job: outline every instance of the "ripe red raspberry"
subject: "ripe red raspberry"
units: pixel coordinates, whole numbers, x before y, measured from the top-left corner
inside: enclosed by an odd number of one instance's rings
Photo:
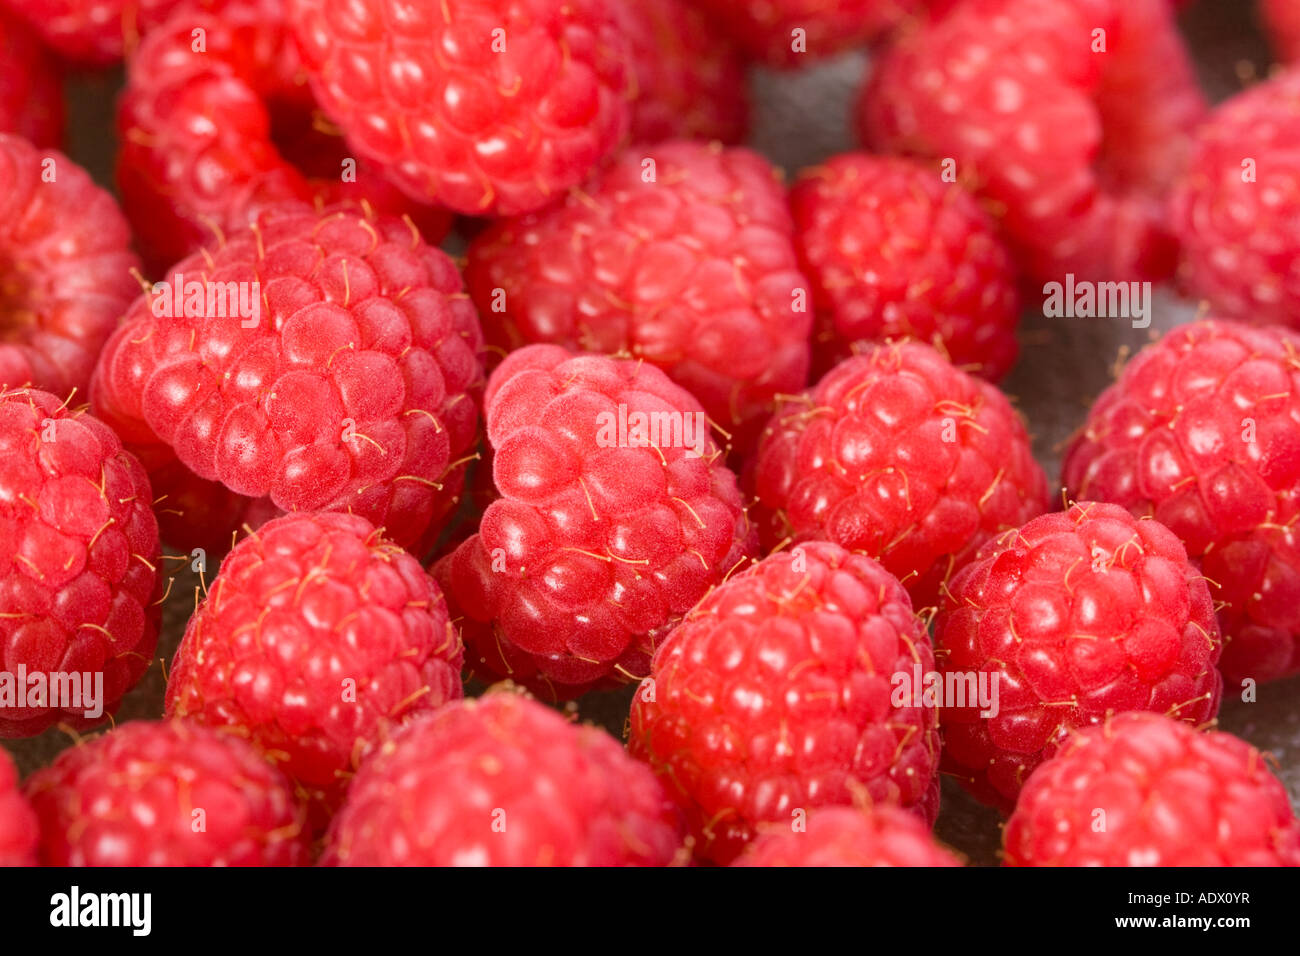
[[[842,52],[876,37],[923,5],[923,0],[695,0],[714,16],[721,27],[742,46],[750,57],[773,67],[784,68],[797,67],[816,59]]]
[[[1265,755],[1238,738],[1223,732],[1201,733],[1182,722],[1147,713],[1127,713],[1073,735],[1054,758],[1041,766],[1030,778],[1004,831],[1005,864],[1015,866],[1300,866],[1300,828],[1281,782],[1268,770]]]
[[[318,100],[361,156],[377,164],[411,196],[472,215],[512,215],[541,208],[584,179],[627,133],[632,90],[627,47],[611,9],[601,0],[410,0],[396,7],[385,0],[356,0],[345,5],[322,0],[289,0],[290,19]]]
[[[347,781],[366,749],[410,717],[461,697],[461,645],[439,588],[414,557],[381,537],[369,522],[350,514],[298,514],[270,521],[234,548],[189,624],[174,661],[167,688],[166,714],[215,726],[235,728],[280,767],[316,807],[331,810],[340,805]]]
[[[767,428],[748,475],[758,497],[755,515],[766,549],[788,540],[827,539],[876,558],[904,582],[917,608],[934,604],[940,585],[987,540],[1047,510],[1046,479],[1033,457],[1024,423],[996,387],[961,372],[929,346],[909,341],[869,347],[838,365],[812,389],[782,401]]]
[[[202,9],[185,5],[146,39],[130,63],[118,119],[121,147],[117,169],[120,191],[142,253],[153,275],[245,223],[259,208],[288,200],[315,200],[324,205],[343,200],[365,201],[382,213],[403,214],[411,204],[365,163],[343,167],[348,158],[340,137],[324,135],[312,128],[315,105],[303,80],[301,63],[287,33],[283,0],[208,0]],[[447,216],[436,214],[415,217],[428,242],[438,242],[447,230]],[[195,30],[203,30],[203,47],[196,50]],[[343,182],[344,174],[355,175],[355,182]]]
[[[40,860],[45,866],[273,866],[304,865],[310,861],[303,813],[287,780],[240,738],[185,721],[135,721],[63,752],[51,766],[32,775],[25,789],[39,818],[41,831]]]
[[[1068,272],[1090,281],[1159,280],[1173,273],[1176,251],[1163,203],[1165,190],[1185,159],[1188,135],[1206,108],[1167,0],[970,0],[941,6],[898,41],[876,67],[859,109],[864,138],[877,147],[956,162],[959,174],[1002,211],[1001,222],[1029,279],[1058,282]]]
[[[1218,315],[1235,319],[1300,327],[1300,149],[1300,65],[1237,95],[1219,107],[1199,130],[1187,172],[1174,191],[1170,206],[1173,226],[1182,243],[1183,258],[1180,279],[1194,297],[1207,299]]]
[[[17,771],[6,752],[0,748],[0,868],[36,865],[39,836],[36,816],[20,791]]]
[[[104,716],[86,716],[101,689],[102,714],[109,716],[149,667],[157,639],[158,529],[151,507],[150,485],[142,467],[107,426],[82,410],[71,410],[49,392],[0,389],[0,673],[27,674],[29,694],[33,675],[44,675],[42,700],[6,701],[0,708],[0,737],[31,737],[60,722],[81,729],[102,722]],[[77,701],[55,700],[50,688],[56,675],[69,679],[79,674],[83,698]],[[102,673],[102,689],[95,686]]]
[[[1149,710],[1200,725],[1211,720],[1218,711],[1222,681],[1216,666],[1222,646],[1208,587],[1175,535],[1157,521],[1136,519],[1119,506],[1086,502],[1036,518],[990,542],[949,582],[936,622],[935,643],[946,687],[961,688],[966,707],[947,699],[941,713],[945,744],[944,768],[980,799],[1009,811],[1026,778],[1074,730],[1127,710]]]
[[[56,147],[62,142],[64,115],[61,75],[58,68],[42,47],[39,40],[29,27],[0,7],[0,133],[12,133],[29,140],[39,147]]]
[[[130,271],[138,264],[129,248],[130,232],[112,197],[95,185],[86,172],[58,151],[40,150],[19,137],[0,134],[0,386],[34,385],[66,397],[75,389],[85,392],[98,352],[139,288]]]
[[[937,843],[925,825],[916,815],[889,805],[861,809],[849,807],[830,807],[820,810],[808,817],[805,830],[795,831],[787,824],[759,827],[759,835],[731,865],[746,867],[960,867],[962,862]]]
[[[512,353],[491,376],[485,400],[488,439],[493,449],[494,480],[501,497],[486,508],[479,529],[435,570],[462,625],[470,667],[523,682],[552,697],[573,697],[597,682],[615,683],[644,677],[656,642],[716,584],[757,550],[734,476],[721,461],[698,403],[657,369],[637,361],[571,353],[554,346],[531,346]]]
[[[451,259],[423,243],[409,222],[295,205],[262,211],[252,225],[229,235],[221,247],[190,257],[131,307],[102,354],[91,393],[96,406],[130,443],[169,445],[183,464],[204,480],[219,480],[234,493],[269,500],[279,509],[351,511],[381,526],[402,546],[417,544],[455,502],[463,479],[463,456],[476,439],[475,393],[481,378],[479,325]],[[176,309],[177,275],[221,308],[187,300]],[[257,315],[245,319],[217,293],[234,287]]]
[[[489,342],[507,349],[526,343],[549,342],[570,348],[628,354],[656,365],[699,400],[714,421],[734,435],[738,448],[751,444],[776,395],[801,389],[807,376],[811,314],[807,283],[797,268],[784,192],[772,167],[754,152],[676,141],[650,149],[624,151],[601,177],[545,212],[499,223],[479,235],[470,250],[465,280],[484,320]]]
[[[355,866],[572,866],[666,865],[674,861],[682,844],[680,817],[653,775],[599,728],[572,725],[559,714],[520,695],[495,691],[482,698],[453,703],[405,727],[363,764],[330,831],[324,863]]]
[[[1279,60],[1288,63],[1300,62],[1300,4],[1293,0],[1259,0],[1259,12]]]
[[[789,825],[799,814],[864,798],[913,808],[932,825],[938,810],[939,730],[936,709],[894,702],[893,675],[934,670],[930,639],[899,582],[876,561],[827,542],[810,542],[791,551],[774,554],[713,590],[666,639],[655,653],[650,678],[632,700],[629,752],[647,760],[685,809],[699,857],[724,864],[734,858],[764,823]]]
[[[1260,682],[1300,672],[1300,450],[1300,372],[1295,359],[1300,343],[1285,330],[1209,320],[1178,327],[1136,355],[1115,383],[1100,396],[1065,457],[1062,480],[1072,497],[1114,502],[1139,515],[1153,516],[1180,537],[1192,559],[1198,560],[1220,607],[1218,616],[1225,643],[1221,669],[1231,685],[1248,677]]]
[[[1015,332],[1020,306],[1013,263],[992,222],[966,189],[942,181],[937,171],[907,159],[847,152],[803,172],[790,194],[800,266],[811,281],[820,324],[813,348],[822,372],[850,353],[853,343],[910,337],[934,344],[956,364],[995,382],[1006,374],[1018,354]]]
[[[16,13],[26,18],[53,50],[79,66],[100,67],[109,65],[119,60],[136,45],[141,35],[161,23],[173,9],[187,2],[193,5],[207,0],[2,0]]]
[[[266,498],[252,499],[231,491],[219,482],[201,479],[181,463],[170,446],[153,441],[144,442],[132,441],[129,448],[145,467],[154,493],[154,510],[158,521],[161,540],[179,551],[190,553],[190,560],[213,566],[232,548],[235,536],[244,534],[282,513]],[[202,554],[192,553],[201,548]]]
[[[615,13],[629,45],[636,93],[631,122],[631,138],[633,143],[654,143],[677,138],[738,143],[745,139],[748,130],[749,104],[744,61],[735,45],[689,0],[612,0]]]

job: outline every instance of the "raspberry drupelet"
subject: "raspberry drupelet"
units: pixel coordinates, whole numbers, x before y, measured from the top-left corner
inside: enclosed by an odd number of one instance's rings
[[[174,10],[182,6],[209,5],[215,0],[2,0],[16,13],[24,17],[48,45],[62,57],[79,67],[100,68],[112,65],[133,49],[143,35],[157,26]]]
[[[0,867],[33,866],[37,864],[37,849],[39,841],[38,821],[19,786],[17,771],[7,752],[0,748]]]
[[[1259,15],[1271,41],[1272,46],[1279,60],[1288,63],[1300,62],[1300,5],[1293,0],[1258,0]]]

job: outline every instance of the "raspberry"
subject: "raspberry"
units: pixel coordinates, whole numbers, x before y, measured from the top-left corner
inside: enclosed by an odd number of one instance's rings
[[[181,462],[169,446],[151,441],[143,443],[132,441],[130,449],[145,467],[155,496],[154,501],[161,539],[166,544],[175,544],[178,550],[191,553],[191,561],[201,557],[205,566],[211,561],[218,561],[231,549],[235,535],[256,529],[266,521],[282,513],[267,498],[251,499],[231,491],[219,482],[200,479]],[[193,554],[194,549],[201,549],[202,555]]]
[[[20,790],[16,769],[5,751],[0,748],[0,868],[18,866],[35,866],[37,861],[38,825],[36,817]]]
[[[1221,667],[1230,684],[1246,678],[1261,682],[1300,672],[1300,535],[1295,526],[1300,516],[1300,372],[1296,364],[1298,341],[1282,329],[1207,320],[1178,327],[1137,354],[1114,384],[1100,396],[1065,456],[1062,481],[1071,496],[1117,503],[1138,515],[1152,515],[1181,538],[1190,556],[1199,562],[1219,606],[1219,621],[1225,643]]]
[[[1259,0],[1259,12],[1278,58],[1282,62],[1300,62],[1300,5],[1294,0]]]
[[[1183,248],[1181,276],[1184,287],[1194,296],[1207,299],[1217,314],[1227,318],[1300,327],[1300,145],[1300,66],[1237,95],[1218,108],[1198,132],[1188,170],[1173,192],[1170,216]]]
[[[806,812],[863,798],[913,808],[932,824],[938,809],[939,721],[935,709],[894,703],[893,675],[932,671],[934,660],[929,638],[900,583],[876,561],[827,542],[816,542],[773,555],[713,590],[666,639],[655,653],[650,677],[632,701],[629,752],[648,761],[685,809],[699,857],[724,864],[732,860],[765,822],[786,826]]]
[[[962,686],[950,679],[985,681],[994,706],[983,712],[970,691],[963,692],[969,707],[946,701],[941,713],[944,735],[944,767],[980,799],[1009,811],[1027,775],[1074,729],[1099,722],[1120,711],[1143,710],[1161,713],[1198,725],[1211,721],[1218,709],[1222,683],[1216,665],[1222,647],[1209,589],[1175,535],[1157,521],[1136,519],[1119,506],[1086,502],[1071,505],[1068,511],[1042,515],[990,542],[950,581],[936,621],[935,640],[946,686]]]
[[[92,388],[93,402],[130,442],[169,445],[184,465],[204,480],[218,480],[238,495],[268,499],[279,509],[352,511],[381,526],[402,546],[415,545],[454,505],[463,480],[463,455],[476,438],[475,392],[481,377],[481,332],[453,262],[441,252],[424,244],[408,221],[288,205],[259,213],[252,225],[227,236],[224,245],[178,264],[165,284],[136,301],[103,351]],[[233,286],[262,313],[249,319],[228,316],[227,300],[176,309],[177,275],[198,283],[206,299]]]
[[[721,35],[707,17],[687,0],[614,0],[614,11],[630,47],[632,72],[637,92],[631,120],[631,138],[634,143],[654,143],[677,138],[738,143],[745,139],[748,130],[749,108],[745,62],[730,39]]]
[[[63,135],[64,111],[61,78],[58,68],[45,51],[33,32],[19,20],[0,7],[0,133],[13,133],[31,141],[38,147],[55,147],[61,143]]]
[[[130,232],[111,196],[98,188],[84,170],[58,151],[42,151],[20,137],[0,134],[0,386],[35,385],[63,396],[86,388],[99,350],[139,288],[130,271],[138,264],[129,249]]]
[[[773,168],[754,152],[676,141],[652,149],[623,151],[604,175],[546,212],[496,224],[481,234],[471,246],[465,279],[484,319],[490,342],[507,349],[526,343],[549,342],[571,348],[629,354],[655,364],[698,399],[714,421],[732,432],[740,449],[751,443],[776,394],[799,390],[806,381],[811,318],[806,309],[807,284],[797,267],[785,197]]]
[[[368,522],[354,515],[293,515],[271,521],[236,546],[223,563],[207,599],[190,620],[173,664],[166,697],[166,714],[238,730],[274,762],[309,796],[313,806],[337,808],[347,781],[366,748],[409,717],[461,697],[460,671],[462,651],[458,634],[449,621],[441,591],[411,555],[382,538]]]
[[[626,44],[611,9],[601,0],[412,0],[396,6],[384,0],[354,0],[346,5],[323,0],[289,0],[290,19],[318,100],[360,156],[378,164],[409,196],[473,215],[513,215],[541,208],[578,183],[618,144],[628,130],[632,89]]]
[[[1001,222],[1027,277],[1041,282],[1077,272],[1082,280],[1161,280],[1173,273],[1177,246],[1168,231],[1163,200],[1168,183],[1184,162],[1188,136],[1206,108],[1167,0],[968,0],[943,6],[899,40],[877,66],[859,109],[864,138],[878,148],[955,161],[960,174],[1002,211]]]
[[[31,737],[58,723],[84,729],[105,719],[85,716],[95,705],[93,684],[102,674],[102,714],[112,714],[126,692],[147,672],[156,643],[159,614],[155,599],[160,579],[155,565],[160,549],[149,484],[143,469],[109,428],[83,410],[70,410],[53,394],[29,389],[0,390],[0,674],[14,675],[15,686],[26,672],[29,694],[36,689],[30,678],[44,674],[46,690],[40,701],[25,695],[0,707],[0,737]],[[72,690],[71,675],[81,677],[82,699],[72,705],[53,699],[52,683],[59,675]]]
[[[682,844],[679,816],[651,772],[628,757],[613,739],[597,728],[571,725],[560,715],[527,698],[496,691],[480,699],[453,703],[408,725],[363,764],[331,828],[324,861],[335,866],[574,866],[663,865],[673,862]]]
[[[135,721],[63,752],[51,766],[31,776],[25,789],[41,822],[40,863],[49,866],[196,866],[303,865],[310,862],[302,812],[287,781],[248,744],[236,737],[183,721]]]
[[[719,23],[745,50],[751,58],[777,68],[797,67],[816,59],[842,52],[877,37],[887,29],[922,6],[922,0],[695,0],[698,4],[717,18]]]
[[[479,530],[434,569],[461,621],[471,667],[517,680],[557,698],[576,696],[590,686],[641,678],[657,641],[718,582],[755,552],[757,544],[732,473],[722,464],[698,403],[651,365],[596,355],[574,355],[556,346],[531,346],[513,352],[491,376],[485,400],[488,438],[494,453],[494,482],[501,496],[485,510]]]
[[[925,825],[913,814],[888,805],[863,810],[846,807],[829,807],[816,812],[807,819],[805,831],[793,831],[785,825],[761,828],[758,836],[732,865],[745,867],[958,867],[962,862],[936,843]]]
[[[911,337],[932,343],[955,362],[995,382],[1008,372],[1018,353],[1015,332],[1020,306],[1013,263],[993,224],[969,193],[956,184],[946,184],[934,172],[910,160],[848,152],[803,172],[790,197],[801,269],[811,279],[820,327],[816,342],[818,363],[824,372],[849,353],[854,342]]]
[[[876,558],[905,583],[917,608],[934,604],[941,584],[988,539],[1047,510],[1046,479],[1033,457],[1023,422],[998,389],[957,369],[928,345],[907,341],[890,345],[872,345],[835,367],[812,389],[782,401],[767,428],[748,475],[758,496],[756,516],[766,549],[788,540],[827,539]]]
[[[1004,831],[1006,865],[1019,866],[1300,866],[1300,827],[1289,804],[1285,786],[1266,768],[1264,755],[1240,739],[1221,732],[1200,733],[1184,723],[1149,713],[1128,713],[1073,735],[1054,758],[1042,765],[1029,780]]]
[[[245,222],[261,207],[289,200],[317,200],[322,206],[344,200],[365,201],[382,213],[401,214],[409,205],[397,191],[363,163],[355,167],[355,183],[343,183],[345,157],[341,139],[321,135],[312,128],[314,105],[284,21],[283,0],[209,0],[204,10],[184,6],[147,38],[131,61],[118,119],[121,149],[117,166],[119,187],[139,245],[154,275]],[[419,215],[418,222],[428,242],[438,242],[448,229],[446,216]],[[195,50],[194,30],[203,30],[204,48]]]
[[[137,43],[142,34],[160,24],[173,9],[183,4],[187,0],[2,0],[16,13],[27,19],[48,45],[61,55],[79,66],[102,67],[116,62]]]

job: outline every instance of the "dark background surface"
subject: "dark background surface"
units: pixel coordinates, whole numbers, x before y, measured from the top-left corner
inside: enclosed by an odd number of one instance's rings
[[[1021,330],[1022,353],[1018,366],[1002,385],[1028,418],[1038,459],[1053,482],[1058,478],[1061,449],[1094,397],[1110,382],[1117,359],[1165,329],[1196,317],[1197,306],[1158,289],[1151,329],[1138,331],[1123,323],[1103,320],[1046,319],[1039,313],[1026,313]],[[864,56],[850,55],[795,74],[757,70],[751,78],[755,105],[753,145],[792,174],[831,155],[855,147],[847,116],[868,64]],[[1198,0],[1182,15],[1182,26],[1193,49],[1204,87],[1215,102],[1225,98],[1268,69],[1270,58],[1253,18],[1249,0]],[[1300,806],[1300,682],[1300,678],[1260,687],[1257,703],[1244,703],[1231,692],[1226,696],[1218,725],[1271,753],[1295,805]],[[113,126],[120,71],[69,78],[70,113],[65,150],[110,189],[116,143]],[[170,661],[194,603],[199,581],[185,560],[164,561],[166,571],[174,575],[156,661],[145,680],[128,696],[117,720],[161,717],[164,682],[162,660]],[[946,779],[937,835],[976,864],[996,864],[1001,835],[1000,814],[977,804]],[[587,695],[577,706],[578,715],[622,737],[632,689]],[[36,739],[3,742],[25,775],[44,765],[75,738],[54,728]],[[181,543],[172,543],[167,553],[188,553]]]

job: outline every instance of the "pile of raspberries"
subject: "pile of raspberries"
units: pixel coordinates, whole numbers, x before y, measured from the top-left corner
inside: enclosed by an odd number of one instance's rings
[[[1201,91],[1169,0],[0,0],[0,738],[59,735],[63,752],[42,768],[0,754],[0,865],[545,865],[954,866],[967,859],[933,837],[943,774],[1001,814],[1005,865],[1300,865],[1300,825],[1269,755],[1214,727],[1222,699],[1252,700],[1300,672],[1300,14],[1284,0],[1257,9],[1279,62],[1214,107]],[[1078,422],[1059,477],[1044,474],[1030,440],[1035,415],[997,387],[1018,360],[1017,322],[1056,284],[1084,292],[1164,282],[1201,312],[1136,352]],[[861,146],[789,176],[749,147],[751,67],[781,76],[862,47],[871,55],[850,122]],[[99,184],[63,151],[65,73],[121,67],[114,184]],[[151,672],[166,680],[147,720],[109,720]],[[622,710],[611,732],[582,719],[611,698]],[[1129,322],[1105,311],[1060,322]]]

